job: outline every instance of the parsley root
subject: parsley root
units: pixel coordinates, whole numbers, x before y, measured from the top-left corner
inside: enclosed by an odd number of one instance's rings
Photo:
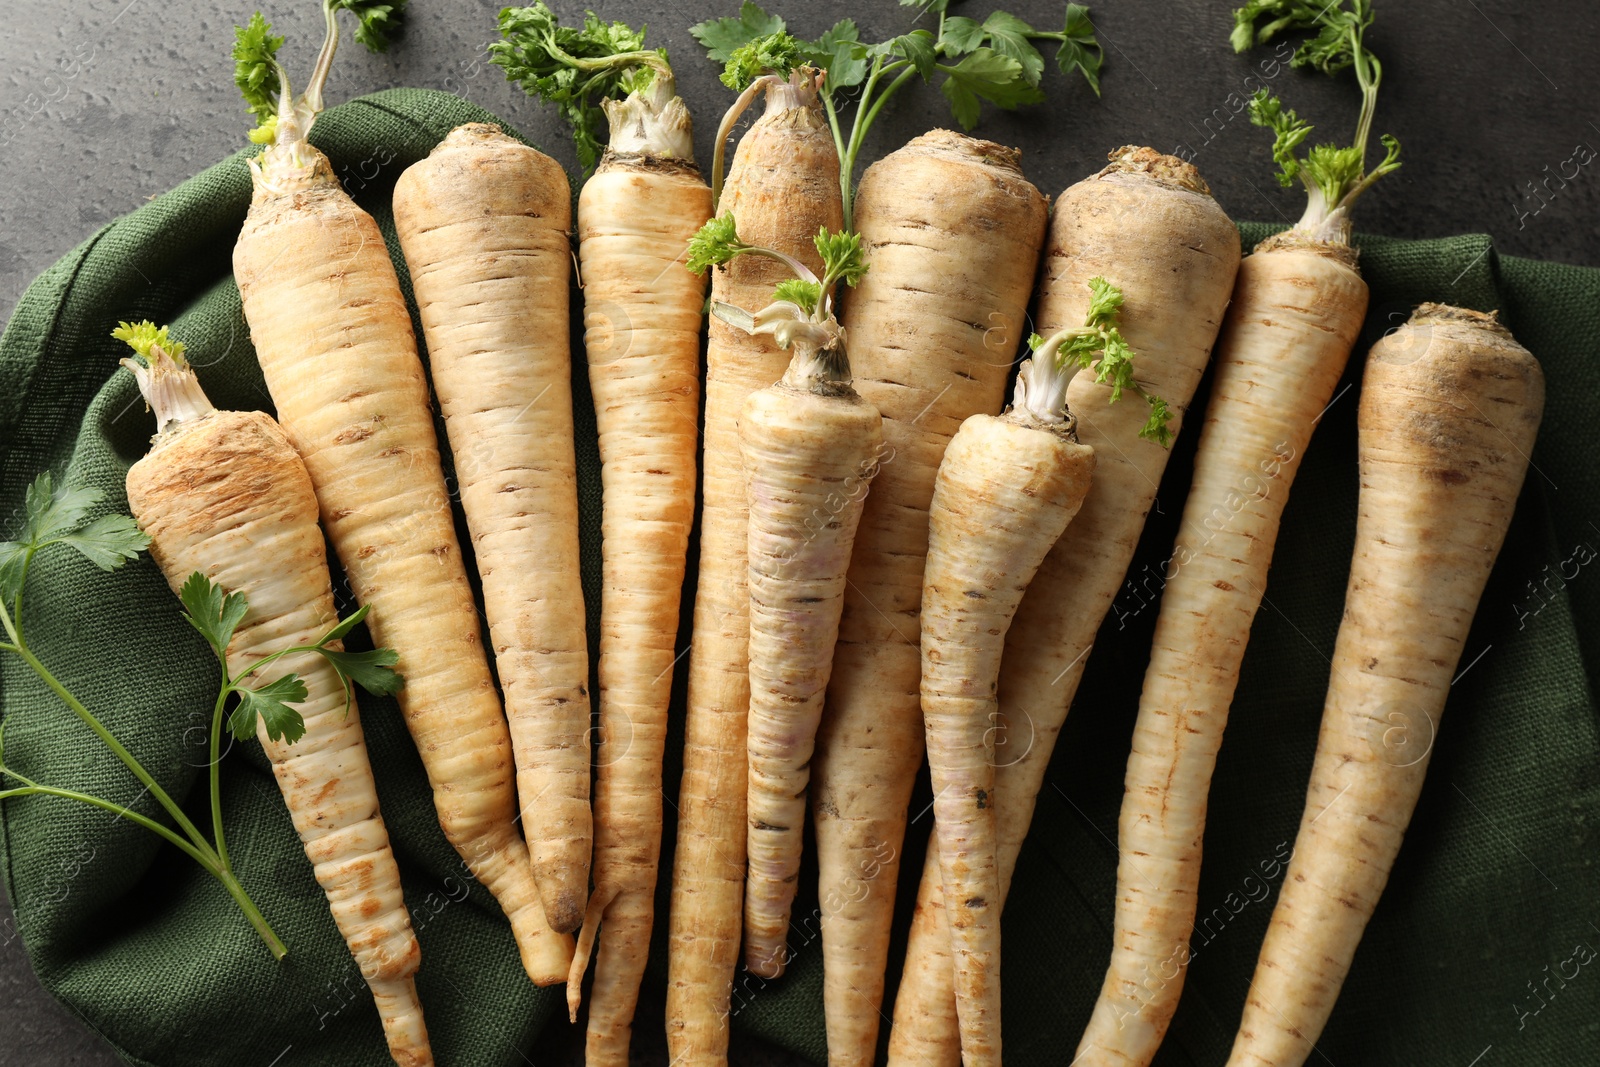
[[[1233,289],[1240,253],[1239,233],[1192,166],[1146,148],[1128,146],[1111,153],[1110,165],[1067,189],[1055,203],[1037,311],[1041,328],[1048,332],[1084,318],[1092,276],[1113,276],[1128,292],[1119,327],[1139,356],[1139,379],[1171,405],[1175,432],[1200,379]],[[1006,741],[995,772],[993,803],[997,825],[1000,890],[1004,897],[1030,824],[1038,792],[1098,631],[1123,581],[1153,503],[1170,452],[1141,436],[1145,414],[1135,405],[1106,406],[1107,386],[1089,369],[1075,374],[1066,394],[1081,443],[1096,449],[1096,474],[1081,508],[1062,538],[1049,551],[1022,599],[1008,634],[999,681],[997,739]],[[923,868],[889,1044],[890,1067],[956,1067],[960,1060],[949,937],[936,849],[930,849]]]
[[[1014,404],[1004,416],[972,415],[951,439],[939,467],[929,514],[929,537],[922,598],[921,697],[934,796],[936,846],[951,929],[954,984],[965,1067],[999,1067],[1000,1056],[1000,894],[993,790],[995,692],[1004,637],[1021,596],[1047,551],[1066,529],[1088,489],[1095,458],[1094,450],[1077,443],[1064,400],[1066,381],[1053,345],[1042,346],[1019,374]]]
[[[733,976],[738,959],[745,874],[749,617],[746,492],[737,421],[749,395],[781,378],[790,355],[770,338],[750,335],[718,319],[711,320],[707,350],[700,555],[694,615],[695,640],[689,658],[688,701],[670,922],[667,1027],[670,1056],[681,1067],[726,1064]],[[767,93],[767,111],[739,140],[718,210],[736,215],[741,238],[792,256],[814,271],[822,266],[812,240],[823,226],[837,232],[842,222],[837,156],[819,105],[813,73],[802,70],[786,81],[765,78],[752,84]],[[712,299],[740,307],[765,307],[779,281],[793,281],[792,270],[774,259],[742,255],[712,274]]]
[[[510,919],[526,972],[541,985],[565,980],[572,944],[547,925],[524,842],[515,825],[517,808],[509,734],[482,645],[476,605],[463,562],[441,465],[427,384],[399,281],[377,224],[341,188],[326,157],[306,140],[339,35],[329,7],[328,36],[306,92],[294,96],[270,48],[259,58],[273,70],[277,107],[264,152],[250,162],[255,194],[233,254],[234,269],[255,350],[284,431],[307,464],[327,532],[360,603],[375,607],[368,621],[376,641],[399,652],[399,669],[411,681],[398,700],[433,787],[441,827],[477,879],[493,893]]]
[[[591,852],[589,667],[584,599],[579,570],[578,514],[568,321],[570,197],[565,175],[555,160],[488,125],[471,123],[453,130],[428,156],[402,173],[393,194],[396,228],[410,272],[430,357],[430,373],[449,437],[478,568],[512,742],[524,832],[547,921],[561,934],[580,927],[587,899]]]
[[[836,1067],[869,1067],[875,1060],[897,880],[910,796],[923,756],[919,628],[928,511],[939,461],[950,438],[968,416],[1000,411],[1013,355],[1025,332],[1023,322],[1046,225],[1046,199],[1022,176],[1016,151],[948,131],[935,131],[913,140],[867,169],[856,200],[856,219],[873,268],[847,296],[844,317],[857,390],[882,412],[886,460],[873,483],[855,542],[813,780],[812,807],[818,851],[829,1060]]]
[[[1545,387],[1540,366],[1491,315],[1426,303],[1400,328],[1374,344],[1367,362],[1358,417],[1360,486],[1355,548],[1306,805],[1285,879],[1267,931],[1229,1062],[1230,1067],[1300,1067],[1321,1034],[1388,876],[1420,794],[1435,734],[1480,599],[1509,526],[1541,419]]]
[[[1373,181],[1397,167],[1398,145],[1386,137],[1387,156],[1370,174],[1365,171],[1366,141],[1376,97],[1378,67],[1362,40],[1372,15],[1367,0],[1354,0],[1354,15],[1339,1],[1317,11],[1301,3],[1273,27],[1338,28],[1303,45],[1327,71],[1354,64],[1364,92],[1356,142],[1352,147],[1315,146],[1302,161],[1294,153],[1311,129],[1261,92],[1252,103],[1252,121],[1274,129],[1281,180],[1302,179],[1309,197],[1305,214],[1294,227],[1263,242],[1242,263],[1215,356],[1215,378],[1198,445],[1193,478],[1167,573],[1127,768],[1119,828],[1119,855],[1112,955],[1100,994],[1076,1053],[1081,1067],[1145,1067],[1155,1055],[1177,1006],[1187,971],[1210,783],[1253,621],[1262,601],[1283,509],[1310,438],[1344,369],[1364,320],[1369,296],[1351,241],[1353,204]],[[1344,59],[1317,51],[1326,36]]]
[[[738,238],[731,214],[706,225],[693,246],[695,261],[723,264],[740,255],[764,255],[785,260],[796,276],[775,286],[772,302],[755,314],[723,302],[712,305],[715,316],[753,335],[767,334],[794,353],[782,381],[749,395],[737,422],[748,496],[749,670],[747,836],[748,874],[745,901],[745,960],[748,971],[764,979],[782,975],[786,964],[789,917],[799,873],[810,766],[837,635],[846,574],[865,497],[881,457],[883,439],[879,412],[852,389],[844,334],[832,312],[836,282],[855,283],[867,270],[859,235],[820,231],[814,242],[824,268],[821,276],[779,252],[747,245]]]
[[[594,785],[593,886],[567,985],[569,1011],[575,1019],[590,954],[599,938],[587,1021],[588,1067],[627,1067],[633,1015],[648,958],[663,820],[662,767],[697,471],[700,342],[706,282],[683,267],[686,243],[711,214],[711,193],[694,163],[691,122],[663,52],[643,50],[643,33],[588,17],[581,28],[561,26],[546,4],[502,10],[499,21],[502,39],[489,46],[495,62],[529,93],[558,104],[572,128],[581,163],[593,170],[578,197],[577,216],[588,368],[599,436],[602,488],[602,579],[598,681],[599,738]]]
[[[359,717],[334,658],[309,650],[264,660],[274,649],[320,645],[343,657],[342,644],[318,639],[338,626],[315,495],[304,465],[275,421],[260,412],[217,411],[209,403],[179,345],[148,324],[121,331],[147,363],[126,359],[159,425],[150,453],[132,466],[126,478],[131,512],[151,539],[150,552],[175,592],[182,592],[195,572],[247,599],[226,647],[228,667],[237,677],[260,665],[254,679],[266,692],[291,674],[299,678],[298,723],[258,716],[253,730],[270,760],[280,789],[339,929],[374,995],[392,1057],[403,1067],[428,1067],[434,1062],[414,982],[421,956],[377,798]]]

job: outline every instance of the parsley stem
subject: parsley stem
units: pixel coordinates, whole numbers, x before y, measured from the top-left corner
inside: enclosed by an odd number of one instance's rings
[[[798,279],[822,285],[822,281],[807,265],[793,257],[774,249],[755,245],[740,245],[734,255],[745,254],[758,255],[778,261],[788,266]]]
[[[280,961],[289,953],[287,947],[274,931],[229,867],[224,867],[214,873],[236,903],[276,959]]]
[[[282,960],[287,954],[287,948],[243,888],[224,859],[208,848],[198,848],[167,827],[123,805],[77,791],[38,784],[10,769],[0,768],[0,774],[25,782],[24,786],[0,791],[0,800],[33,795],[52,796],[76,801],[96,807],[128,820],[156,834],[190,857],[220,881],[277,960]]]
[[[283,649],[263,657],[238,675],[224,678],[224,693],[242,688],[240,683],[263,668],[290,654],[322,652],[322,645],[315,646],[295,646]]]
[[[325,37],[314,67],[301,96],[312,118],[323,110],[323,91],[339,42],[339,32],[336,15],[336,9],[332,0],[324,0],[323,9],[325,20]],[[306,129],[303,133],[309,133],[309,121]],[[287,90],[287,80],[282,82]]]
[[[25,644],[23,617],[23,602],[26,586],[26,577],[37,549],[36,545],[30,544],[26,549],[20,569],[21,579],[18,583],[14,605],[15,613],[5,630],[19,648]]]
[[[210,738],[209,782],[215,850],[224,869],[229,869],[230,863],[225,842],[220,791],[220,742],[226,698],[232,689],[225,660],[222,669],[222,685],[215,701]]]
[[[734,126],[744,111],[748,109],[757,94],[778,79],[768,75],[754,79],[740,94],[726,112],[719,125],[714,146],[711,183],[713,214],[719,210],[721,193],[724,179],[726,144]]]
[[[0,791],[0,800],[29,795],[51,796],[78,801],[104,810],[133,822],[160,836],[192,858],[214,875],[220,874],[221,869],[217,856],[201,851],[184,838],[165,826],[125,806],[88,794],[72,790],[38,784],[10,769],[2,769],[0,773],[24,782],[24,786]]]
[[[216,854],[200,832],[169,795],[145,769],[93,714],[64,687],[25,644],[18,642],[16,651],[37,675],[112,751],[157,800],[194,844],[198,848],[215,858]],[[4,617],[7,630],[11,630],[9,613],[5,612],[4,604],[0,604],[0,616]]]
[[[843,136],[838,113],[833,102],[832,95],[825,82],[820,94],[833,136],[837,155],[840,160],[844,226],[847,232],[852,229],[853,203],[851,175],[852,171],[848,163],[849,153]]]

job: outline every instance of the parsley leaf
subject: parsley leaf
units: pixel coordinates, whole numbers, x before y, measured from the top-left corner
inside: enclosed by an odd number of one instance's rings
[[[775,288],[774,300],[791,302],[801,307],[808,315],[815,311],[822,297],[822,287],[820,283],[801,279],[789,279],[779,283]]]
[[[318,642],[319,646],[326,645],[336,640],[341,640],[366,618],[370,610],[370,605],[361,605],[356,611],[349,616],[337,622]]]
[[[949,75],[941,87],[958,122],[968,131],[977,125],[981,112],[980,98],[1007,109],[1042,102],[1045,98],[1043,92],[1023,79],[1021,64],[1014,58],[1002,55],[988,47],[982,47],[968,55],[954,66],[939,66]]]
[[[1272,130],[1275,136],[1272,152],[1273,158],[1280,168],[1278,179],[1281,186],[1289,187],[1299,171],[1299,162],[1294,152],[1314,128],[1310,124],[1300,119],[1292,109],[1284,109],[1279,98],[1270,96],[1264,87],[1251,98],[1249,109],[1251,124]]]
[[[1000,54],[1017,60],[1022,69],[1023,78],[1031,85],[1037,86],[1046,67],[1043,58],[1028,38],[1036,32],[1028,23],[1013,15],[1003,12],[994,12],[984,22],[981,28],[990,47]]]
[[[790,71],[807,61],[807,48],[786,32],[781,31],[751,41],[735,49],[730,56],[720,80],[731,89],[742,91],[757,78],[769,72],[786,77]]]
[[[288,705],[304,702],[309,695],[305,684],[293,673],[258,688],[237,690],[241,699],[227,719],[227,727],[236,739],[247,741],[255,736],[257,719],[261,721],[272,741],[284,740],[291,744],[299,740],[305,733],[305,723],[300,713]]]
[[[392,39],[392,35],[398,32],[401,26],[408,0],[324,0],[333,11],[345,10],[357,17],[358,23],[355,33],[355,39],[369,50],[378,53],[387,51]]]
[[[953,57],[967,54],[984,45],[985,33],[983,25],[975,20],[964,16],[951,16],[946,19],[940,40],[945,54]]]
[[[185,610],[185,619],[211,646],[219,658],[223,658],[234,633],[248,610],[248,602],[243,594],[226,592],[203,573],[195,570],[185,582],[178,593]]]
[[[687,269],[696,274],[702,274],[712,266],[725,264],[745,247],[736,232],[736,224],[733,214],[729,212],[708,221],[690,240],[688,247]]]
[[[1150,410],[1147,421],[1138,434],[1141,438],[1153,441],[1165,448],[1170,446],[1173,439],[1173,434],[1169,427],[1172,414],[1167,402],[1159,396],[1150,395],[1146,397]]]
[[[1053,340],[1058,345],[1050,357],[1055,367],[1064,371],[1068,368],[1092,369],[1096,382],[1110,386],[1110,403],[1118,402],[1125,391],[1131,390],[1145,400],[1152,410],[1139,436],[1168,448],[1173,437],[1168,425],[1171,418],[1170,408],[1163,399],[1145,391],[1134,376],[1134,352],[1118,328],[1124,297],[1122,291],[1101,276],[1089,279],[1090,301],[1082,327],[1064,330],[1047,340],[1034,332],[1027,341],[1036,361]]]
[[[388,695],[398,692],[403,686],[403,678],[392,669],[398,658],[397,652],[391,648],[381,648],[360,652],[356,652],[319,648],[319,652],[334,668],[345,685],[348,697],[350,683],[354,682],[368,692],[377,695]]]
[[[807,60],[813,65],[827,72],[827,87],[829,91],[860,85],[866,78],[871,50],[860,41],[858,28],[854,20],[846,18],[837,23],[814,42],[804,45]]]
[[[887,54],[898,56],[909,61],[920,76],[925,80],[933,76],[937,63],[937,55],[933,33],[920,29],[892,39],[881,46]]]
[[[709,20],[691,27],[690,31],[697,41],[708,49],[708,58],[717,63],[727,63],[735,50],[758,38],[782,32],[787,28],[782,17],[768,13],[752,0],[744,0],[739,16]]]
[[[1070,76],[1074,70],[1079,71],[1098,97],[1101,93],[1099,74],[1104,58],[1104,50],[1098,41],[1088,14],[1089,10],[1086,6],[1069,2],[1066,6],[1066,19],[1056,56],[1057,65],[1063,74]]]
[[[285,40],[282,36],[272,34],[270,25],[258,10],[244,26],[235,28],[235,44],[231,55],[235,62],[234,81],[244,98],[247,108],[262,127],[276,119],[278,96],[281,92],[280,69],[274,57]]]
[[[60,534],[80,526],[94,506],[105,496],[99,489],[53,485],[52,475],[47,472],[39,474],[25,493],[25,522],[22,539],[33,547],[38,547]]]
[[[39,474],[25,492],[23,527],[14,541],[0,543],[0,595],[10,605],[21,591],[31,559],[40,550],[58,544],[70,547],[103,570],[114,570],[148,546],[149,539],[128,517],[112,515],[88,522],[89,513],[105,498],[101,490],[67,485],[56,486],[50,473]]]
[[[148,543],[148,538],[138,527],[132,518],[126,515],[112,514],[97,519],[82,528],[62,533],[54,541],[72,548],[103,571],[115,570],[128,560],[135,558]]]
[[[860,234],[848,231],[830,233],[825,225],[814,238],[814,244],[824,265],[823,288],[835,280],[842,280],[848,285],[855,286],[867,272],[870,266],[865,257]]]
[[[170,328],[166,326],[157,327],[153,322],[146,320],[138,323],[121,322],[111,333],[112,338],[124,341],[149,365],[152,361],[152,350],[158,347],[182,367],[184,363],[185,344],[170,337]]]
[[[588,12],[581,27],[563,26],[544,0],[538,0],[534,5],[504,8],[497,19],[501,38],[487,46],[491,62],[504,70],[508,79],[529,94],[556,106],[572,130],[579,162],[586,174],[593,171],[604,151],[599,137],[607,128],[600,100],[620,98],[649,86],[658,72],[669,71],[664,52],[644,50],[644,29],[636,30],[621,22],[605,23]]]
[[[0,543],[0,595],[7,605],[13,605],[23,586],[29,555],[25,545],[10,541]]]

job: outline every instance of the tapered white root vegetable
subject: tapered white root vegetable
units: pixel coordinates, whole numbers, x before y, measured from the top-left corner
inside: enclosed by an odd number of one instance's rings
[[[517,832],[510,738],[481,643],[477,610],[462,560],[440,462],[427,387],[399,282],[376,223],[345,194],[325,157],[304,139],[305,125],[287,104],[280,115],[276,142],[251,164],[256,191],[232,260],[259,362],[284,431],[306,463],[327,531],[359,601],[374,608],[367,621],[377,643],[394,648],[407,683],[398,700],[426,769],[445,836],[506,911],[528,975],[541,985],[565,980],[571,941],[551,931],[545,920],[523,840]]]
[[[1129,146],[1112,153],[1109,167],[1064,191],[1054,208],[1037,313],[1042,333],[1084,320],[1088,279],[1105,275],[1125,290],[1120,331],[1139,354],[1139,379],[1171,405],[1176,431],[1200,379],[1233,289],[1240,256],[1239,233],[1192,166],[1151,150]],[[1081,509],[1041,565],[1022,600],[1009,631],[1000,676],[994,804],[997,825],[1000,890],[1004,898],[1032,816],[1035,800],[1098,630],[1123,582],[1170,453],[1139,435],[1144,413],[1135,405],[1108,405],[1107,387],[1088,369],[1074,376],[1067,395],[1080,442],[1095,449],[1097,471]],[[888,1062],[907,1067],[955,1067],[960,1061],[950,944],[936,848],[927,852],[894,1013]]]
[[[588,894],[592,841],[587,634],[580,572],[568,322],[570,198],[565,174],[555,161],[486,124],[469,124],[453,130],[433,152],[403,173],[393,193],[396,228],[407,260],[429,351],[432,382],[444,416],[480,576],[512,742],[524,831],[546,917],[553,929],[565,933],[581,926]]]
[[[574,1009],[597,923],[599,944],[589,1008],[586,1063],[626,1067],[632,1021],[648,956],[662,829],[662,763],[689,533],[693,519],[699,433],[699,350],[705,282],[683,266],[688,239],[711,215],[710,191],[693,162],[688,113],[675,95],[666,109],[630,118],[629,107],[646,108],[632,96],[619,104],[606,103],[614,128],[610,148],[579,196],[578,215],[589,377],[597,415],[602,482],[603,579],[598,693],[600,737],[596,755],[594,888],[568,986],[569,1008]],[[631,130],[669,131],[677,147],[672,153],[632,146]]]
[[[1359,415],[1360,493],[1355,549],[1315,761],[1293,855],[1268,929],[1230,1058],[1231,1067],[1296,1067],[1306,1061],[1333,1008],[1367,922],[1385,885],[1421,790],[1434,739],[1480,598],[1509,526],[1542,415],[1545,383],[1538,363],[1492,316],[1442,305],[1422,305],[1405,325],[1373,346],[1367,363]]]
[[[750,395],[740,416],[739,431],[747,483],[750,617],[747,822],[749,867],[745,905],[745,964],[758,977],[778,977],[786,965],[789,918],[799,874],[810,762],[833,657],[848,568],[867,490],[878,468],[883,442],[880,412],[852,389],[842,341],[819,353],[799,347],[783,381]]]
[[[1365,315],[1369,295],[1348,244],[1311,241],[1291,231],[1265,243],[1243,261],[1215,357],[1215,378],[1201,433],[1192,482],[1167,573],[1128,764],[1119,827],[1118,885],[1110,966],[1078,1052],[1081,1067],[1149,1063],[1168,1027],[1181,992],[1195,910],[1206,808],[1211,778],[1253,619],[1261,603],[1283,507],[1314,428],[1342,373]]]
[[[1022,595],[1044,557],[1080,507],[1094,470],[1095,451],[1075,441],[1068,420],[1042,418],[1021,395],[1026,369],[1019,381],[1018,404],[1004,416],[973,415],[949,442],[940,465],[929,516],[929,542],[923,589],[921,693],[934,798],[936,842],[951,933],[955,991],[963,1061],[969,1067],[1000,1065],[1000,885],[993,791],[996,688],[1005,636]]]
[[[666,1021],[670,1056],[681,1067],[726,1064],[734,971],[738,962],[745,869],[746,718],[749,700],[746,494],[736,421],[747,396],[781,378],[790,355],[766,337],[751,337],[718,320],[711,321],[708,343],[700,553],[685,733],[684,766],[679,792],[678,839],[673,872]],[[837,155],[814,90],[797,81],[768,88],[766,113],[740,140],[718,210],[735,213],[743,239],[790,254],[815,270],[822,265],[811,240],[823,225],[837,231],[842,221]],[[764,306],[788,270],[776,261],[744,255],[713,274],[712,298],[742,307]]]
[[[884,461],[865,505],[851,563],[825,715],[818,735],[812,806],[818,850],[827,1042],[833,1067],[867,1067],[875,1062],[889,940],[911,790],[922,761],[920,614],[928,512],[938,465],[949,439],[967,416],[998,412],[1014,352],[1026,332],[1022,324],[1048,216],[1044,197],[1022,176],[1016,151],[941,129],[920,137],[867,169],[856,198],[856,221],[873,268],[843,300],[856,389],[883,414]]]
[[[228,669],[237,677],[270,652],[317,643],[337,622],[315,495],[304,465],[274,420],[259,412],[216,411],[188,366],[155,347],[146,368],[127,360],[156,415],[159,430],[150,452],[128,470],[127,489],[131,512],[151,539],[150,551],[175,593],[196,570],[249,602],[227,651]],[[294,744],[269,736],[264,719],[257,722],[257,733],[336,923],[376,1001],[391,1055],[403,1067],[430,1067],[434,1063],[415,983],[420,954],[378,800],[357,710],[336,670],[321,655],[305,652],[279,658],[252,677],[259,686],[296,673],[309,694],[298,706],[306,731]]]

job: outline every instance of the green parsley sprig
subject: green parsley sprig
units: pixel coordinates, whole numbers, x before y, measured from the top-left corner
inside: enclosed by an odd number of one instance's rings
[[[1090,299],[1083,326],[1063,329],[1046,338],[1034,333],[1027,339],[1032,356],[1019,374],[1017,404],[1048,420],[1065,412],[1066,388],[1077,371],[1092,368],[1096,382],[1110,386],[1110,403],[1118,402],[1126,390],[1144,398],[1150,409],[1148,418],[1138,436],[1169,448],[1173,436],[1168,424],[1172,415],[1166,400],[1145,390],[1134,377],[1134,352],[1120,332],[1119,323],[1124,294],[1102,276],[1089,279]]]
[[[859,234],[843,231],[832,233],[824,225],[812,240],[825,269],[820,277],[801,261],[780,251],[744,242],[738,235],[734,216],[731,212],[710,220],[690,239],[687,266],[692,273],[701,274],[714,266],[723,266],[739,255],[757,255],[783,262],[796,276],[777,284],[773,299],[795,304],[814,322],[822,322],[833,314],[833,293],[838,281],[854,287],[869,270]]]
[[[1292,67],[1311,67],[1329,75],[1352,68],[1363,95],[1355,135],[1350,145],[1321,144],[1310,147],[1301,158],[1299,150],[1314,128],[1262,88],[1250,101],[1251,123],[1274,132],[1273,159],[1279,168],[1278,181],[1287,188],[1298,177],[1308,191],[1308,208],[1295,229],[1321,238],[1347,243],[1350,230],[1349,214],[1355,202],[1374,182],[1400,166],[1400,143],[1388,133],[1379,138],[1386,155],[1369,173],[1365,166],[1378,90],[1382,80],[1382,64],[1366,46],[1365,35],[1374,19],[1372,0],[1332,0],[1326,3],[1303,0],[1251,0],[1233,12],[1232,46],[1240,52],[1287,32],[1310,33],[1291,58]]]
[[[827,72],[820,89],[840,159],[845,229],[853,229],[853,178],[864,139],[886,102],[914,77],[938,81],[957,121],[969,131],[978,124],[983,101],[1008,110],[1045,100],[1041,84],[1047,65],[1039,46],[1055,46],[1055,63],[1064,75],[1080,73],[1098,96],[1103,52],[1083,4],[1067,3],[1062,30],[1039,30],[1014,15],[997,11],[982,21],[947,13],[951,0],[901,0],[902,4],[938,18],[936,30],[919,28],[878,43],[862,42],[855,20],[844,18],[814,41],[802,41],[789,34],[784,19],[746,0],[737,16],[710,20],[690,28],[712,61],[724,64],[723,83],[741,91],[762,74],[786,75],[803,64]],[[853,96],[856,110],[847,135],[840,114]]]
[[[784,263],[795,276],[776,284],[771,304],[755,313],[721,301],[711,304],[712,314],[751,334],[769,334],[780,347],[792,349],[803,366],[801,376],[830,381],[848,381],[849,373],[842,332],[834,313],[834,292],[838,283],[855,286],[869,270],[860,235],[849,231],[831,232],[824,225],[814,237],[814,245],[824,266],[820,276],[799,260],[780,251],[744,242],[738,235],[732,212],[709,220],[689,241],[687,267],[696,274],[725,265],[740,255],[757,255]]]
[[[592,172],[602,156],[606,117],[599,103],[643,92],[660,78],[670,99],[673,77],[665,49],[645,50],[645,28],[635,30],[623,22],[604,22],[588,11],[581,26],[563,26],[544,0],[538,0],[533,5],[503,8],[498,18],[500,38],[488,46],[491,62],[505,70],[507,79],[531,95],[557,106],[572,130],[579,162],[586,175]]]

